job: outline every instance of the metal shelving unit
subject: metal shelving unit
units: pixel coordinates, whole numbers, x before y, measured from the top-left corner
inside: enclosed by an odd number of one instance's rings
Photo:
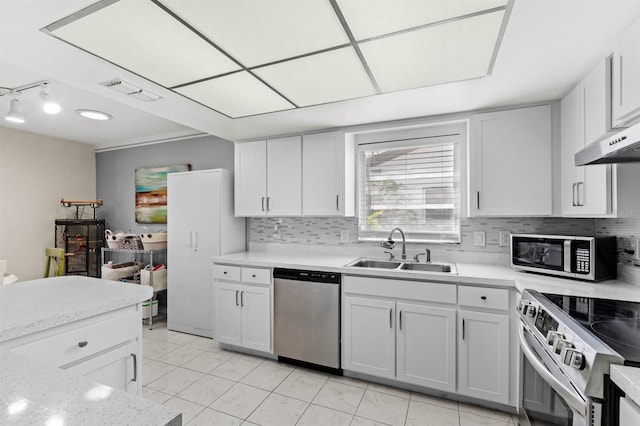
[[[156,255],[156,260],[158,255],[164,254],[166,258],[166,249],[147,250],[137,249],[119,249],[104,247],[101,248],[101,257],[102,265],[106,265],[108,261],[107,258],[107,254],[125,256],[130,260],[132,256],[134,260],[132,261],[150,265],[153,269],[154,263],[154,255]],[[154,290],[153,296],[149,300],[149,313],[148,324],[150,329],[152,329],[153,323],[153,302],[156,298],[159,291],[167,291],[165,290],[156,290],[153,284],[154,274],[150,272],[149,284]],[[140,284],[140,273],[136,276],[134,275],[133,279],[120,280],[120,281]],[[158,309],[158,320],[163,316],[160,313],[160,309]],[[148,263],[144,261],[148,258]]]

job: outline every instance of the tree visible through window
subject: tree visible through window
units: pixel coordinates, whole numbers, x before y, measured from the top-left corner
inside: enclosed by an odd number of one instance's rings
[[[360,174],[359,179],[359,237],[363,240],[384,238],[393,227],[401,227],[410,241],[424,241],[460,242],[460,177],[458,159],[459,142],[456,136],[441,136],[436,137],[405,140],[393,143],[371,143],[359,145]]]

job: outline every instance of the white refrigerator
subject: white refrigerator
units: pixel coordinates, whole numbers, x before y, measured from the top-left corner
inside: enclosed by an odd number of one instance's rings
[[[167,233],[168,247],[167,272],[168,276],[167,299],[167,329],[208,337],[213,337],[214,316],[212,258],[224,254],[246,250],[245,219],[234,217],[233,206],[233,172],[221,169],[173,173],[167,175]]]

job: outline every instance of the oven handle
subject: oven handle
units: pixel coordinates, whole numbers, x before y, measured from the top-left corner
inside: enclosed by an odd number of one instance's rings
[[[553,376],[539,359],[527,341],[524,334],[525,330],[525,326],[521,322],[519,332],[520,346],[525,356],[537,373],[543,378],[546,383],[550,385],[569,406],[583,417],[586,417],[587,413],[587,403],[580,395],[567,387]]]

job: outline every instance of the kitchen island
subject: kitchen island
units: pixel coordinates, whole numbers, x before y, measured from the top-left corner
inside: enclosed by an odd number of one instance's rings
[[[142,372],[140,368],[142,332],[140,303],[150,298],[152,294],[151,287],[119,283],[79,276],[65,276],[16,283],[0,287],[0,385],[1,424],[96,424],[181,425],[181,414],[175,410],[140,398]]]

